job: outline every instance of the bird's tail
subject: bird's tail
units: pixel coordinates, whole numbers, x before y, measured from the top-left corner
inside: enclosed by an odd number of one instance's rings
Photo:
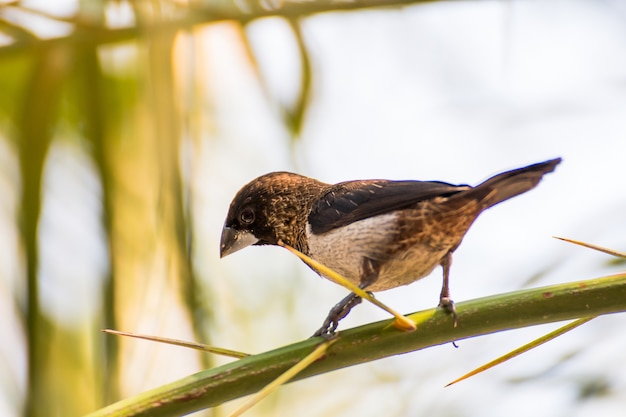
[[[535,187],[544,175],[554,171],[555,167],[561,162],[561,157],[547,161],[538,163],[521,168],[501,173],[490,178],[465,193],[461,193],[468,197],[468,194],[472,194],[484,204],[484,209],[491,207],[501,202],[525,192]]]

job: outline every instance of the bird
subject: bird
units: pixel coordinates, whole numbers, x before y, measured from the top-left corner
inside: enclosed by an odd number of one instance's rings
[[[452,184],[440,181],[396,180],[377,179],[348,181],[331,184],[291,172],[272,172],[254,179],[240,189],[231,202],[221,234],[220,251],[221,258],[252,245],[286,245],[292,247],[348,279],[362,289],[372,293],[407,285],[428,275],[438,266],[442,267],[443,281],[438,305],[453,315],[455,327],[457,322],[456,307],[450,296],[449,279],[452,255],[477,217],[486,209],[534,188],[546,174],[554,171],[562,158],[557,158],[500,173],[475,186]],[[351,293],[332,308],[321,326],[312,336],[334,336],[339,323],[362,299],[355,294]]]

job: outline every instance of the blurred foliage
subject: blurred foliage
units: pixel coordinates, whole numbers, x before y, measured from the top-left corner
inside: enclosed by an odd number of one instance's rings
[[[201,125],[181,109],[185,91],[200,89],[196,79],[181,81],[181,75],[200,64],[187,53],[182,61],[177,60],[182,34],[194,38],[203,27],[213,22],[233,19],[245,24],[255,18],[276,14],[275,5],[160,1],[84,1],[46,4],[36,8],[18,1],[2,2],[0,13],[0,139],[9,142],[19,161],[21,198],[14,212],[19,214],[19,245],[23,250],[25,283],[14,286],[10,301],[19,312],[25,333],[23,350],[27,351],[27,387],[23,398],[14,404],[29,416],[78,416],[120,398],[131,389],[123,384],[132,367],[116,337],[101,337],[97,328],[133,329],[148,305],[153,309],[166,308],[171,316],[186,317],[196,340],[207,342],[211,311],[198,301],[201,293],[191,261],[193,220],[189,208],[190,189],[181,176],[180,157],[182,142],[199,138]],[[82,279],[101,283],[98,313],[79,318],[79,325],[60,322],[42,306],[41,234],[41,216],[50,148],[61,142],[70,145],[93,162],[101,185],[102,223],[106,241],[108,265],[106,272],[95,271]],[[296,138],[302,126],[310,85],[309,61],[297,20],[305,11],[296,3],[297,12],[289,20],[299,50],[303,69],[301,90],[293,107],[286,106],[278,114]],[[240,39],[251,52],[244,26],[239,24]],[[262,83],[259,71],[253,59],[249,62]],[[200,360],[205,367],[210,365],[205,355]],[[330,6],[309,4],[315,9]]]

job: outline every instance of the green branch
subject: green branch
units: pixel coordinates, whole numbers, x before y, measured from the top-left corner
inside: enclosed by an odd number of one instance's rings
[[[458,303],[457,308],[459,325],[454,329],[451,317],[443,311],[434,309],[412,314],[408,317],[417,323],[417,331],[409,333],[401,332],[390,326],[390,320],[370,324],[341,332],[337,341],[329,349],[326,357],[314,363],[299,374],[295,379],[300,379],[346,367],[453,341],[501,331],[541,324],[585,317],[626,311],[626,272],[613,276],[509,293]],[[311,352],[319,342],[319,338],[307,340],[264,353],[247,357],[217,368],[203,371],[114,404],[92,413],[89,417],[114,416],[169,416],[180,415],[219,405],[227,401],[256,392]]]
[[[17,36],[15,41],[7,45],[0,47],[0,55],[8,53],[18,52],[37,45],[63,43],[87,44],[91,46],[135,40],[143,34],[150,33],[175,33],[181,30],[188,30],[198,25],[227,21],[236,21],[245,24],[258,19],[269,17],[282,17],[292,20],[320,13],[348,11],[375,8],[395,8],[435,2],[442,0],[358,0],[352,1],[319,0],[305,2],[299,1],[285,2],[277,9],[261,8],[261,2],[250,2],[248,9],[243,10],[228,2],[217,5],[198,5],[181,7],[176,15],[168,20],[153,22],[143,22],[139,25],[121,28],[110,28],[94,24],[88,24],[78,19],[60,19],[50,15],[51,19],[73,24],[76,28],[69,36],[47,39],[41,39],[24,30],[22,36]],[[8,23],[0,19],[0,27]],[[19,29],[14,27],[10,30],[14,32]]]

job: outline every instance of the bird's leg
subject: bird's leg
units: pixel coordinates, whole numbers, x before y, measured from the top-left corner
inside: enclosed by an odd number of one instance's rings
[[[440,298],[439,306],[445,309],[452,314],[453,318],[453,324],[455,328],[457,325],[457,315],[455,305],[453,301],[450,297],[449,282],[449,276],[450,268],[452,261],[452,252],[448,252],[441,261],[441,265],[443,270],[443,283]]]
[[[354,293],[351,293],[333,307],[322,325],[313,335],[313,337],[320,336],[325,337],[332,336],[337,328],[340,320],[347,316],[347,315],[353,307],[361,303],[362,298]]]
[[[322,326],[314,333],[313,337],[319,336],[326,337],[332,336],[337,329],[339,321],[347,316],[353,307],[361,303],[362,299],[361,297],[353,293],[351,293],[334,306],[330,311]],[[362,278],[359,287],[364,289],[375,281],[378,276],[379,268],[377,264],[371,259],[364,257],[363,260],[363,269]]]

